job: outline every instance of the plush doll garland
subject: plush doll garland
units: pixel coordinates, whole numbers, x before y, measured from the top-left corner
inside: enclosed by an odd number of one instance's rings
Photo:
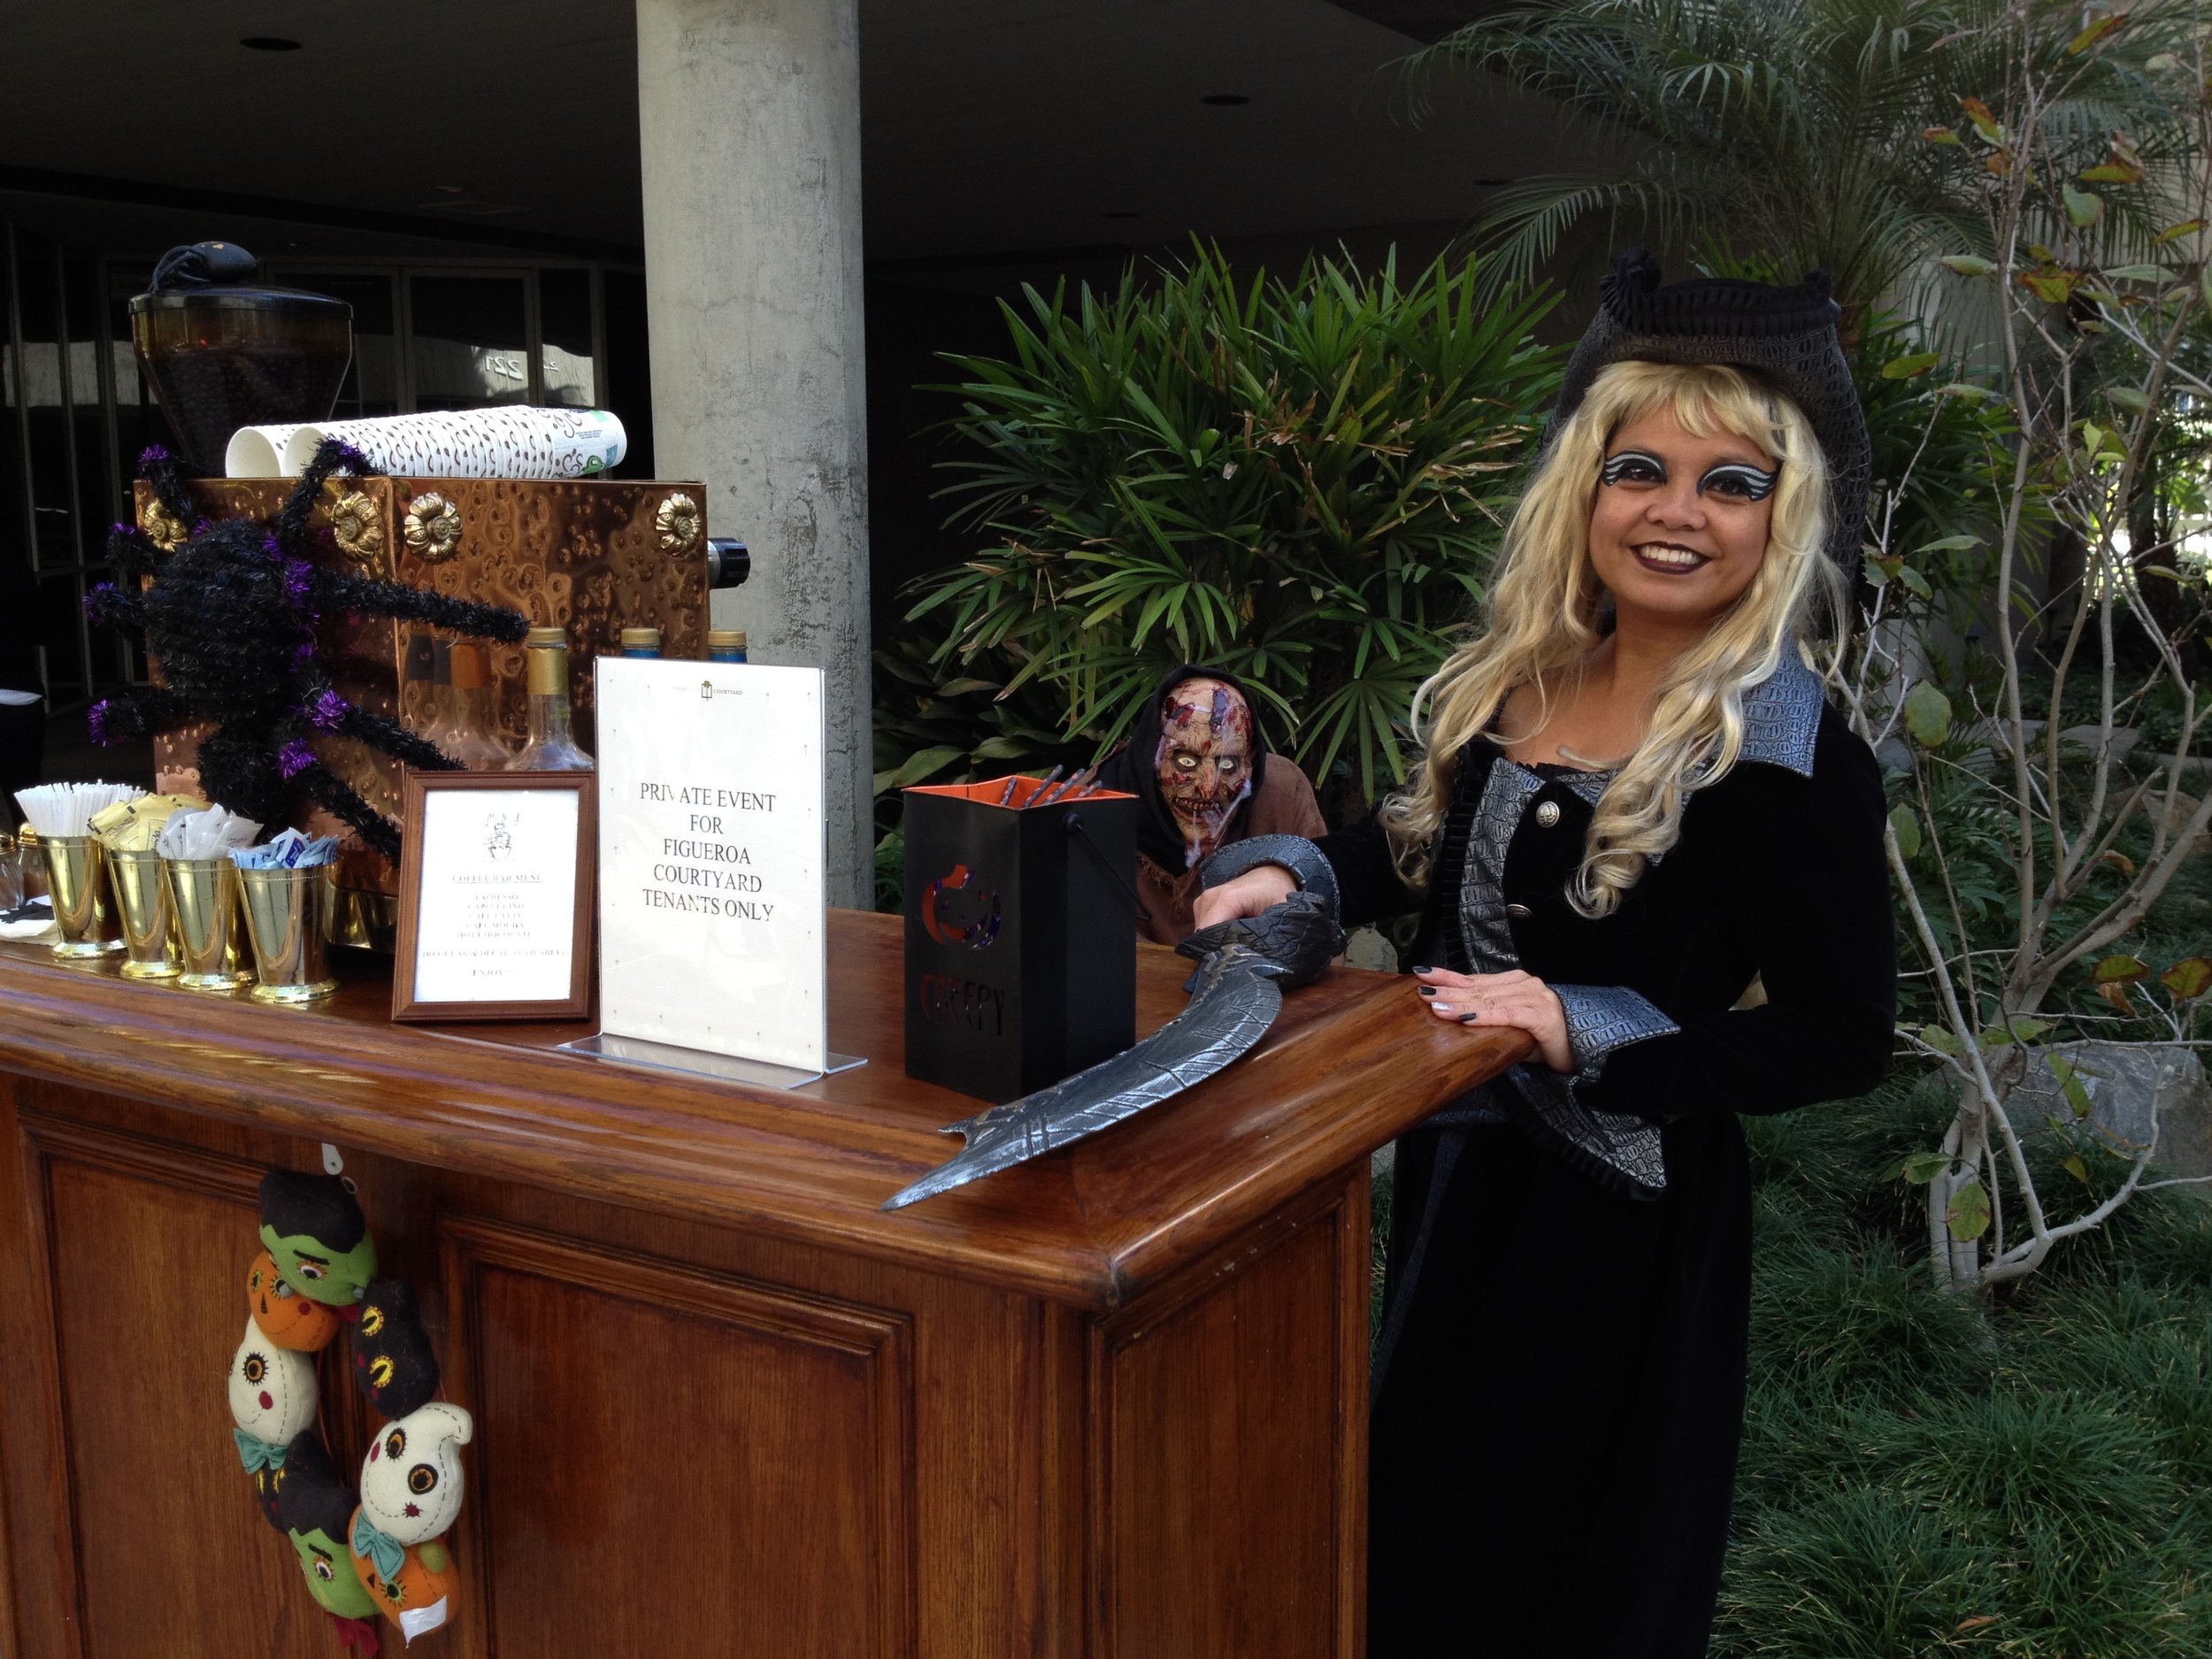
[[[436,1398],[440,1373],[411,1289],[401,1279],[377,1278],[375,1248],[353,1194],[339,1177],[273,1169],[260,1187],[261,1244],[246,1274],[248,1319],[227,1379],[234,1442],[262,1513],[291,1542],[311,1596],[333,1618],[342,1650],[378,1653],[377,1613],[396,1624],[407,1642],[450,1621],[457,1580],[444,1536],[457,1516],[465,1485],[458,1448],[472,1438],[470,1413]],[[368,1446],[357,1484],[346,1481],[318,1428],[318,1356],[347,1323],[356,1383],[385,1421]]]

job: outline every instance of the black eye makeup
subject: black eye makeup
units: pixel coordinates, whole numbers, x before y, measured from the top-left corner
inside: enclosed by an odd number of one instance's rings
[[[1607,458],[1601,468],[1601,484],[1611,486],[1625,483],[1639,484],[1664,484],[1668,480],[1668,471],[1663,459],[1647,452],[1626,449]]]
[[[1698,480],[1697,489],[1700,495],[1709,493],[1749,503],[1763,501],[1774,490],[1778,478],[1778,470],[1766,471],[1747,463],[1723,463],[1711,467]]]

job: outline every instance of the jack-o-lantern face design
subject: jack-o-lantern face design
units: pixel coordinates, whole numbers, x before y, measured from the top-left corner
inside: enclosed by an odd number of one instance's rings
[[[458,1448],[472,1437],[472,1420],[465,1409],[443,1402],[433,1402],[388,1425],[370,1446],[360,1476],[361,1508],[373,1525],[402,1544],[418,1544],[442,1535],[450,1526],[461,1505],[463,1477]]]
[[[448,1547],[438,1540],[406,1548],[399,1571],[390,1580],[380,1577],[371,1556],[355,1549],[353,1565],[363,1584],[368,1587],[388,1618],[397,1625],[407,1640],[446,1624],[457,1579]]]
[[[236,1428],[268,1444],[287,1447],[315,1421],[317,1408],[316,1372],[313,1360],[306,1354],[276,1346],[264,1335],[250,1315],[242,1340],[233,1358],[228,1379],[228,1399]]]
[[[273,1255],[265,1249],[256,1256],[248,1274],[249,1309],[256,1325],[268,1340],[279,1348],[313,1353],[328,1345],[342,1323],[334,1308],[299,1294],[279,1273]]]

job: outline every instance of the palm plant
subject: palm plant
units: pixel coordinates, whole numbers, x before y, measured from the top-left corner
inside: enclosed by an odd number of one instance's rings
[[[1475,265],[1440,261],[1403,283],[1393,262],[1365,274],[1343,261],[1310,259],[1294,278],[1239,277],[1217,251],[1200,246],[1186,266],[1143,277],[1133,267],[1112,293],[1025,290],[1023,304],[1004,306],[1012,356],[954,357],[964,411],[950,425],[977,446],[949,493],[986,542],[970,561],[920,580],[910,615],[933,639],[940,703],[985,688],[997,704],[1020,706],[1048,688],[1060,738],[1101,752],[1120,737],[1159,672],[1180,660],[1220,664],[1252,684],[1302,764],[1341,797],[1367,796],[1404,773],[1410,699],[1479,600],[1517,472],[1556,382],[1558,354],[1531,344],[1528,333],[1552,301],[1532,287],[1497,304],[1479,300]],[[1033,716],[994,733],[995,755],[1036,741]]]
[[[1840,299],[1854,309],[1889,297],[1918,311],[1935,303],[1939,256],[1992,251],[1975,182],[1942,154],[1964,96],[2021,73],[2055,70],[2080,23],[2017,31],[1994,27],[2013,12],[2061,10],[2032,0],[1562,0],[1487,15],[1410,60],[1418,73],[1465,65],[1502,74],[1557,102],[1568,123],[1593,127],[1617,150],[1601,166],[1527,178],[1501,190],[1471,238],[1491,253],[1487,279],[1496,284],[1532,275],[1577,233],[1691,251],[1752,246],[1790,271],[1828,268]],[[2135,161],[2179,175],[2186,150],[2160,144],[2166,92],[2149,65],[2174,45],[2175,21],[2149,13],[2105,41],[2044,119],[2054,135],[2134,132],[2146,140]],[[2116,198],[2096,227],[2100,256],[2115,260],[2151,245],[2162,221],[2157,212]],[[2024,41],[2051,64],[2009,64],[2006,56]]]

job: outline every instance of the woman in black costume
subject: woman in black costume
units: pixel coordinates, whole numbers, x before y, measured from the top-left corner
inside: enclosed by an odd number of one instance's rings
[[[1207,864],[1198,923],[1261,911],[1297,885],[1336,895],[1346,925],[1419,909],[1417,992],[1437,1018],[1528,1031],[1538,1056],[1400,1141],[1387,1290],[1375,1363],[1371,1490],[1370,1652],[1378,1659],[1492,1655],[1553,1659],[1667,1659],[1705,1653],[1724,1554],[1747,1375],[1750,1191],[1739,1113],[1769,1113],[1865,1091],[1885,1071],[1893,1017],[1894,964],[1877,763],[1825,700],[1809,659],[1839,624],[1855,569],[1867,486],[1868,443],[1821,273],[1793,290],[1714,279],[1662,288],[1647,257],[1622,256],[1597,319],[1572,361],[1539,467],[1509,529],[1485,631],[1423,689],[1427,757],[1416,779],[1358,827],[1314,841],[1267,836],[1225,848]]]

